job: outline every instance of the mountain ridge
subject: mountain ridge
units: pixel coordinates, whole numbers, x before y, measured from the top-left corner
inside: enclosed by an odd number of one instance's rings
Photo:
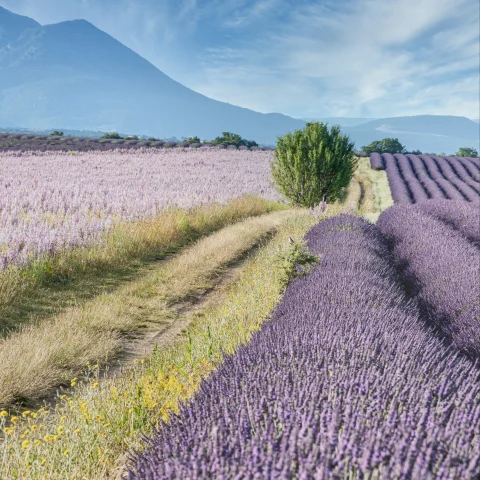
[[[306,121],[278,113],[262,113],[209,98],[177,82],[132,50],[88,21],[80,19],[42,26],[33,19],[15,14],[0,6],[0,124],[7,127],[43,130],[55,127],[71,130],[118,131],[165,138],[195,136],[211,139],[226,131],[234,132],[249,140],[265,144],[275,144],[278,136],[304,128]],[[336,119],[343,123],[342,130],[350,135],[357,147],[388,136],[396,136],[411,149],[440,150],[458,148],[462,142],[478,144],[478,133],[473,136],[471,127],[467,126],[468,134],[464,138],[450,127],[440,124],[450,122],[433,116],[428,120],[430,127],[416,126],[412,133],[411,123],[401,128],[398,120],[386,119],[350,119],[343,117],[324,117],[334,123]],[[440,137],[446,133],[447,138]]]

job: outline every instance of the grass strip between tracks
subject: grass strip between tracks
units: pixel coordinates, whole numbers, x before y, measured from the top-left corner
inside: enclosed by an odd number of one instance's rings
[[[135,280],[109,293],[100,295],[88,302],[66,310],[50,319],[29,326],[0,341],[0,363],[4,366],[0,371],[0,406],[4,407],[20,402],[29,405],[55,391],[58,386],[64,384],[81,373],[87,361],[105,364],[124,350],[125,336],[148,328],[165,329],[175,320],[176,312],[171,307],[172,303],[186,301],[193,295],[197,295],[204,291],[229,263],[235,260],[275,230],[289,212],[281,211],[247,219],[203,238],[168,261],[153,265]]]

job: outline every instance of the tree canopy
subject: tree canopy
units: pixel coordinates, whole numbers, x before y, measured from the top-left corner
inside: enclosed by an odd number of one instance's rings
[[[406,148],[399,142],[398,138],[385,138],[381,140],[374,141],[368,145],[362,147],[362,151],[368,154],[375,152],[380,153],[389,153],[393,154],[398,153],[400,154],[407,153]]]

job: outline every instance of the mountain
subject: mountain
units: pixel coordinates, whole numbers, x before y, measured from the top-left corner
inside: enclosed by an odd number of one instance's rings
[[[305,127],[306,119],[296,119],[277,113],[264,114],[208,98],[176,82],[140,56],[87,21],[77,20],[42,26],[30,18],[18,15],[0,7],[0,127],[12,129],[82,131],[113,131],[164,138],[195,136],[211,140],[225,131],[234,132],[249,140],[254,140],[261,144],[274,145],[278,136]],[[375,140],[395,136],[409,149],[451,153],[463,146],[479,147],[479,125],[463,117],[425,116],[388,118],[380,119],[332,117],[312,119],[342,125],[342,131],[349,134],[359,149]]]
[[[23,16],[14,14],[0,6],[0,45],[6,45],[10,42],[16,39],[26,30],[30,28],[36,28],[40,27],[40,24],[30,18]]]
[[[342,131],[350,136],[358,149],[372,142],[387,137],[397,138],[409,150],[419,150],[423,152],[444,153],[448,154],[455,153],[461,147],[473,147],[479,150],[480,138],[479,125],[466,117],[431,115],[420,115],[416,116],[396,117],[378,119],[351,127],[343,127]]]
[[[208,139],[216,137],[224,131],[236,132],[246,139],[275,143],[278,135],[304,127],[306,122],[276,113],[264,114],[211,99],[187,88],[170,78],[140,56],[87,21],[78,20],[43,26],[32,20],[12,13],[0,6],[0,126],[36,129],[55,128],[108,131],[125,131],[163,137],[196,135]]]
[[[357,117],[358,118],[352,117],[324,117],[322,118],[302,118],[301,120],[308,122],[319,122],[328,123],[329,126],[334,125],[339,125],[342,127],[354,126],[369,122],[376,119],[371,118]]]

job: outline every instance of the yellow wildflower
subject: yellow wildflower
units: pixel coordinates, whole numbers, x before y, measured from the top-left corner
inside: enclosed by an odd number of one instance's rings
[[[27,410],[23,412],[22,415],[24,418],[30,414],[32,412],[28,410]]]
[[[4,410],[0,411],[0,417],[8,417],[8,412]]]
[[[11,422],[14,424],[18,422],[19,418],[18,416],[14,416],[12,417],[11,418]]]
[[[24,440],[22,443],[22,449],[26,449],[28,448],[30,444],[30,440]]]

